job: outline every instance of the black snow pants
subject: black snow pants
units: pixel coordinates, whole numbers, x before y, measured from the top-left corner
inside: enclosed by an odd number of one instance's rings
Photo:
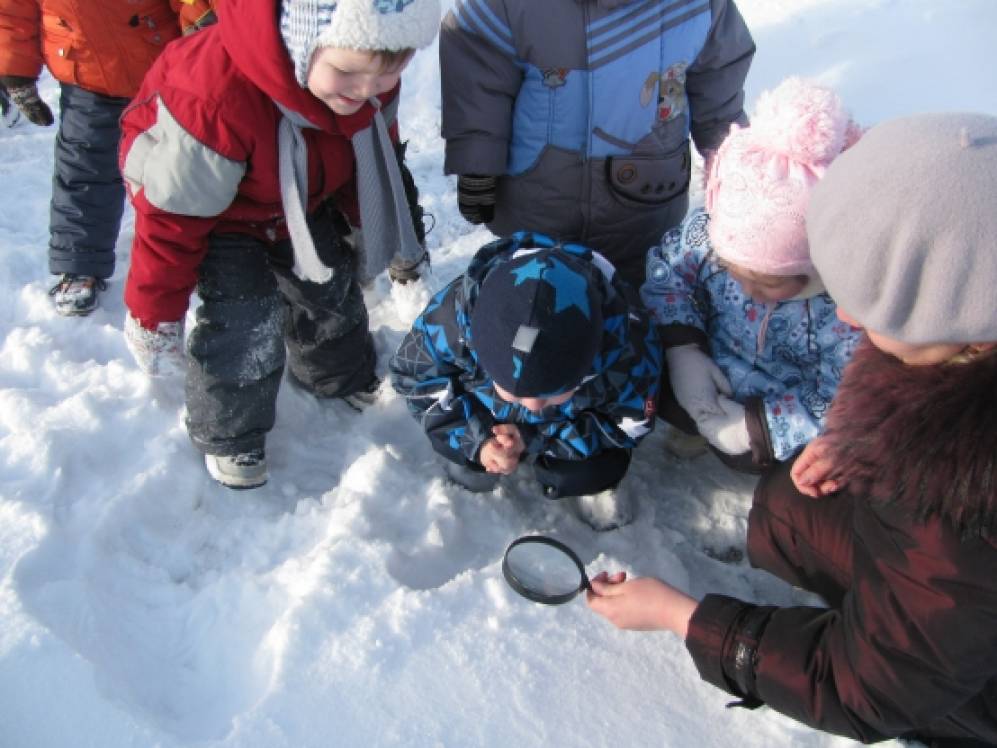
[[[203,304],[196,310],[196,325],[189,337],[186,388],[188,434],[197,448],[206,454],[229,455],[264,447],[266,435],[274,426],[276,398],[286,362],[296,383],[320,397],[340,397],[365,388],[374,377],[375,353],[362,293],[356,278],[356,257],[342,239],[343,220],[327,202],[307,220],[320,258],[334,273],[327,283],[304,282],[292,272],[293,255],[289,239],[272,245],[245,234],[220,234],[209,237],[209,249],[200,268],[197,290]]]
[[[115,248],[124,207],[125,191],[118,165],[119,119],[130,99],[102,95],[68,84],[61,84],[59,125],[55,143],[55,160],[50,217],[49,269],[52,274],[74,273],[106,279],[113,274],[115,265]]]

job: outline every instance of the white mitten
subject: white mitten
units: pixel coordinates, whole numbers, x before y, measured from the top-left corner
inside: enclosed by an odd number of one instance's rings
[[[673,393],[679,404],[696,421],[705,416],[722,412],[716,401],[721,393],[730,396],[732,392],[731,385],[717,364],[694,344],[687,344],[665,350],[669,377]]]
[[[714,447],[730,455],[740,455],[750,450],[750,437],[746,422],[745,408],[738,403],[724,396],[720,396],[716,399],[720,409],[720,414],[712,414],[696,420],[699,431]]]
[[[148,375],[154,377],[174,375],[185,372],[185,360],[183,348],[184,328],[184,320],[159,323],[156,330],[150,330],[142,326],[129,312],[125,319],[124,333],[127,346],[141,370]]]

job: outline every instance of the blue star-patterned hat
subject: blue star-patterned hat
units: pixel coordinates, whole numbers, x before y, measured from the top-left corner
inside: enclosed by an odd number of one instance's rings
[[[521,250],[511,259],[497,264],[484,279],[471,314],[471,346],[486,374],[504,389],[519,397],[539,397],[556,395],[578,386],[590,370],[601,343],[602,319],[600,298],[584,260],[556,247],[551,249]]]

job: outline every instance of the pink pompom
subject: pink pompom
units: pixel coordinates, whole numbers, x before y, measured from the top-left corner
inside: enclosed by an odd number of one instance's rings
[[[832,161],[861,135],[839,98],[833,91],[798,78],[789,78],[774,89],[761,95],[749,128],[733,128],[711,159],[705,206],[711,215],[709,233],[714,249],[723,259],[750,270],[775,275],[813,274],[804,222],[810,191],[823,176]]]
[[[759,146],[781,153],[794,160],[808,165],[826,165],[843,151],[846,145],[851,119],[839,97],[832,90],[792,76],[777,87],[760,95],[751,124],[753,139]]]

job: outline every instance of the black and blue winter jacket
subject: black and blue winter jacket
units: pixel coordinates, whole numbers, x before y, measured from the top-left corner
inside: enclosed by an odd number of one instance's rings
[[[389,364],[394,388],[405,397],[411,413],[422,424],[436,452],[459,464],[477,463],[480,449],[498,423],[516,423],[525,443],[524,458],[546,455],[558,459],[583,460],[607,448],[633,448],[653,428],[655,403],[663,354],[654,327],[643,310],[627,299],[628,288],[616,278],[613,266],[600,255],[579,245],[564,244],[561,248],[582,259],[602,302],[602,345],[587,376],[569,402],[534,413],[521,406],[503,401],[496,393],[491,379],[477,363],[477,357],[470,345],[470,317],[481,285],[492,268],[524,249],[555,246],[555,242],[544,235],[522,232],[484,246],[473,258],[466,272],[437,293],[413,325]]]

